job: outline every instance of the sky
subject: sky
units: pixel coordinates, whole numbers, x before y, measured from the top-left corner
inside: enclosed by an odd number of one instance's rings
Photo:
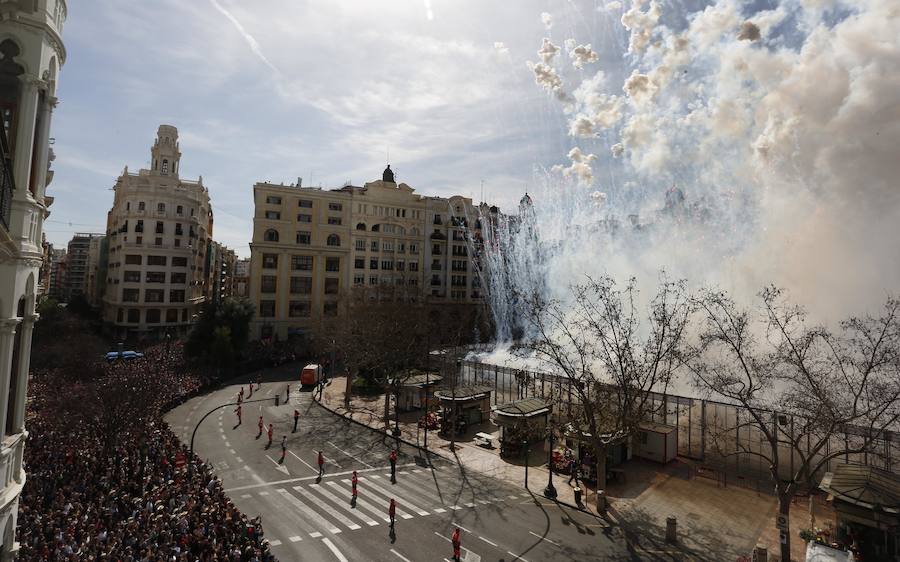
[[[548,94],[536,86],[525,61],[534,58],[542,36],[548,32],[541,16],[554,2],[487,2],[483,0],[271,0],[250,2],[243,0],[94,0],[71,3],[63,35],[67,50],[52,128],[55,178],[48,192],[56,198],[44,231],[53,245],[64,245],[74,232],[103,232],[114,183],[126,164],[131,171],[149,166],[151,144],[159,123],[179,128],[183,179],[203,178],[210,191],[215,217],[214,238],[248,257],[252,225],[252,186],[257,181],[296,182],[328,188],[378,179],[389,158],[399,180],[428,195],[462,194],[480,200],[483,182],[485,200],[507,207],[517,202],[534,177],[534,171],[562,162],[569,149],[565,121]],[[560,11],[575,16],[569,3],[559,2]]]

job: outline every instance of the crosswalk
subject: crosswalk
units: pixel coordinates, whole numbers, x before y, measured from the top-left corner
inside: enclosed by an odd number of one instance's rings
[[[486,505],[530,498],[528,493],[512,494],[495,490],[488,496],[472,500],[471,493],[451,494],[445,488],[442,502],[430,470],[416,469],[398,472],[396,482],[391,484],[389,472],[370,471],[359,475],[358,494],[355,502],[351,502],[351,480],[342,476],[327,477],[318,483],[313,481],[293,482],[283,485],[274,485],[240,494],[241,498],[257,496],[263,501],[276,501],[283,510],[289,510],[299,515],[306,527],[294,529],[295,534],[277,538],[279,544],[300,542],[308,537],[315,539],[366,528],[389,524],[388,505],[392,497],[396,502],[396,513],[398,520],[406,520]]]

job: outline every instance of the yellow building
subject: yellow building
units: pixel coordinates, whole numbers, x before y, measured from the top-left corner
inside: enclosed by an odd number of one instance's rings
[[[472,306],[481,302],[480,284],[468,247],[475,241],[478,217],[470,199],[460,197],[444,198],[420,196],[406,183],[396,183],[389,165],[381,180],[367,183],[361,187],[350,185],[331,190],[259,183],[254,186],[255,215],[250,267],[250,298],[257,307],[252,334],[260,338],[284,340],[292,336],[311,336],[330,319],[350,312],[350,290],[365,288],[372,297],[400,288],[412,300],[423,299],[429,302]]]

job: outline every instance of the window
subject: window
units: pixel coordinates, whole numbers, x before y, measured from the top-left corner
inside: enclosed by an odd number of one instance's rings
[[[130,202],[126,202],[126,211],[129,211],[130,209]],[[120,311],[123,309],[119,309]],[[120,315],[121,317],[121,314]]]
[[[275,316],[275,300],[261,300],[259,307],[259,313],[260,317],[269,318]]]
[[[298,201],[298,206],[301,208],[312,208],[313,206],[313,201],[309,200],[302,200],[302,199]]]
[[[144,211],[145,209],[145,202],[141,201],[138,204],[138,210],[140,211]]]
[[[167,159],[164,159],[162,163],[162,174],[167,174],[168,172],[169,167],[169,163]]]
[[[410,243],[409,246],[409,253],[414,254],[418,253],[418,244],[416,243]]]
[[[433,260],[431,267],[432,270],[436,270],[437,271],[441,270],[441,264],[439,260]]]
[[[324,294],[337,294],[339,289],[339,279],[335,278],[326,278],[324,285]]]
[[[122,298],[123,302],[139,302],[139,297],[140,289],[123,289]]]
[[[280,212],[278,211],[266,211],[265,213],[265,217],[266,219],[275,220],[280,220]]]
[[[329,216],[327,222],[328,224],[333,225],[341,225],[342,221],[341,217],[333,217]]]
[[[170,282],[174,284],[182,284],[186,282],[186,273],[182,272],[174,272],[170,274]]]
[[[379,232],[380,230],[380,225],[376,224],[372,226],[371,231],[374,232]]]
[[[166,209],[165,204],[166,203],[158,203],[157,210],[160,213],[164,213]]]
[[[370,269],[375,270],[379,269],[378,268],[378,260],[377,258],[373,258],[371,259],[370,260]]]
[[[398,260],[396,263],[396,270],[399,271],[404,271],[405,267],[405,263],[404,260]]]
[[[311,232],[307,231],[298,231],[296,234],[296,243],[302,245],[311,245]]]
[[[407,280],[407,284],[410,286],[417,286],[418,282],[418,280],[414,278],[411,278]]]
[[[336,272],[340,271],[340,257],[326,257],[326,272]]]
[[[142,255],[127,255],[126,253],[125,260],[126,265],[142,265]]]
[[[271,196],[271,195],[266,197],[266,203],[269,204],[281,205],[282,201],[281,197],[277,196]]]
[[[365,267],[365,259],[363,258],[356,258],[354,261],[354,268],[357,269],[364,269]]]
[[[366,225],[363,223],[358,223],[356,226],[356,230],[359,231],[365,231],[366,229]]]
[[[187,258],[185,257],[173,257],[172,260],[172,266],[175,267],[186,267],[187,265]]]
[[[432,250],[432,254],[435,255],[440,255],[442,254],[440,245],[436,244],[434,244]]]
[[[154,243],[155,246],[162,246],[162,238],[160,237],[156,237]]]
[[[356,240],[355,244],[355,248],[357,251],[364,252],[366,248],[366,245],[365,240]]]
[[[165,283],[166,273],[164,272],[148,271],[146,274],[146,283]]]
[[[328,236],[327,241],[327,245],[329,246],[333,246],[338,247],[341,245],[339,236],[335,234],[332,234]]]
[[[393,252],[394,248],[394,245],[392,241],[384,241],[382,244],[382,250],[385,252]]]
[[[338,308],[338,302],[325,302],[323,310],[323,315],[327,317],[332,317],[337,316]]]
[[[276,285],[277,277],[269,275],[262,275],[261,278],[261,293],[276,293]]]
[[[328,204],[328,209],[331,211],[342,211],[343,208],[341,203],[336,203],[332,202]]]
[[[376,240],[372,240],[371,243],[370,247],[371,251],[376,252],[379,250],[379,242]]]
[[[176,223],[175,226],[175,235],[178,236],[182,236],[183,234],[183,228],[181,223]]]
[[[140,282],[141,275],[139,271],[125,271],[123,281],[126,282]]]
[[[160,303],[164,302],[164,290],[160,289],[146,289],[145,294],[144,303]]]
[[[308,271],[313,269],[313,256],[297,255],[291,255],[291,269],[296,271],[297,270],[303,270]]]
[[[276,254],[263,254],[262,265],[264,269],[277,269],[278,255]]]
[[[135,228],[135,232],[138,233],[142,233],[144,229],[143,226],[143,220],[138,220],[136,223]]]
[[[384,270],[393,270],[393,261],[391,260],[382,260],[381,263],[381,269]]]
[[[182,205],[178,205],[176,209],[176,214],[180,216],[183,215],[183,207]]]
[[[148,256],[147,265],[156,266],[166,266],[167,260],[166,256],[153,255]],[[174,257],[173,259],[173,266],[174,264]]]
[[[289,317],[309,317],[311,314],[311,303],[308,301],[289,301]]]
[[[408,263],[408,270],[411,272],[416,272],[419,270],[419,266],[418,262],[412,261]]]
[[[298,214],[297,217],[297,222],[307,223],[311,223],[312,221],[312,215],[310,214]]]
[[[128,309],[128,318],[127,323],[140,323],[140,309]]]
[[[353,281],[354,285],[364,285],[365,281],[365,276],[363,275],[354,275],[354,279]]]
[[[435,225],[440,225],[442,224],[442,220],[440,215],[435,213],[433,223]]]
[[[278,242],[279,238],[278,231],[273,229],[267,229],[264,234],[264,240],[267,242]]]
[[[311,294],[312,290],[312,278],[308,277],[291,277],[290,284],[290,294]]]
[[[178,309],[168,309],[166,312],[166,323],[177,323],[178,319]]]
[[[405,243],[403,242],[398,242],[396,251],[399,253],[405,253]]]
[[[170,290],[169,295],[169,303],[180,303],[185,302],[185,290]]]
[[[372,285],[377,285],[378,283],[378,277],[376,276],[370,276],[369,280],[369,284]]]

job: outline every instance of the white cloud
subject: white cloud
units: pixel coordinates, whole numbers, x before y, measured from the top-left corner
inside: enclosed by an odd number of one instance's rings
[[[616,11],[622,9],[622,4],[619,0],[614,0],[609,2],[603,7],[597,9],[604,9],[607,11]]]
[[[499,54],[504,56],[509,54],[509,50],[503,42],[494,42],[493,46],[495,51]]]
[[[209,0],[213,7],[228,19],[247,43],[251,50],[261,61],[278,75],[280,72],[269,60],[263,53],[259,44],[255,38],[248,32],[236,17],[227,10],[216,0]]]

